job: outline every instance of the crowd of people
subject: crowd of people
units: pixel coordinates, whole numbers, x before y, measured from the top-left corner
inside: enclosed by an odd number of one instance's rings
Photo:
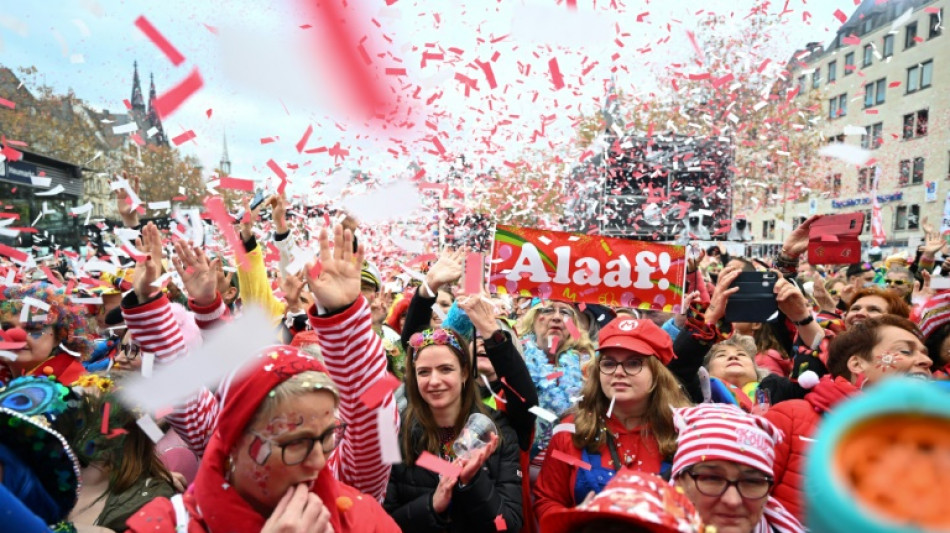
[[[74,253],[62,250],[63,262],[4,261],[0,267],[0,491],[2,527],[5,531],[260,532],[598,532],[631,531],[672,532],[934,531],[949,528],[942,488],[950,487],[950,403],[941,382],[950,370],[950,293],[931,289],[931,280],[950,272],[950,248],[930,230],[915,256],[899,255],[851,265],[810,265],[806,254],[812,217],[789,234],[778,257],[732,257],[716,246],[689,258],[684,303],[675,313],[462,291],[467,250],[449,248],[421,259],[406,257],[422,274],[383,273],[363,256],[366,234],[353,219],[323,223],[311,244],[312,220],[288,218],[288,200],[274,196],[234,221],[235,243],[212,239],[200,244],[140,220],[120,189],[117,200],[127,232],[136,235],[130,261],[112,257],[114,269],[83,270]],[[253,354],[236,354],[221,378],[158,413],[142,407],[128,385],[202,356],[204,340],[221,334],[241,338],[238,323],[254,306],[263,309],[274,337]],[[773,291],[779,312],[758,322],[730,322],[725,319],[740,273],[767,269],[779,275]],[[315,245],[319,252],[304,264],[294,252]]]

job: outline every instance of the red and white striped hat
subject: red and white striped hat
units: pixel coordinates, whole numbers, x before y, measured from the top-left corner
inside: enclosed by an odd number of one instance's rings
[[[710,403],[691,407],[674,409],[674,422],[678,430],[678,447],[672,464],[672,473],[675,478],[685,469],[700,462],[720,460],[750,466],[772,477],[775,454],[774,448],[783,438],[782,432],[765,418],[747,413],[734,405]]]

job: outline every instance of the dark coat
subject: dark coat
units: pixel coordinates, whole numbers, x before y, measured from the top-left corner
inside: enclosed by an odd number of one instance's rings
[[[478,532],[495,531],[496,516],[503,518],[508,531],[518,531],[522,525],[522,479],[519,461],[520,452],[516,433],[510,426],[503,414],[493,411],[492,415],[498,428],[501,441],[497,450],[488,459],[469,485],[463,488],[455,487],[448,510],[443,515],[437,515],[432,508],[432,498],[439,481],[439,475],[415,465],[400,464],[394,465],[391,473],[384,507],[404,532],[422,533],[431,532]],[[422,426],[417,424],[410,428],[411,442],[421,446],[423,431]],[[409,454],[402,450],[404,458]]]

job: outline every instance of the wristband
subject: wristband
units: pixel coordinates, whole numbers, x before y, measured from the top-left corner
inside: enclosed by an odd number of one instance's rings
[[[804,319],[800,321],[796,321],[793,323],[797,326],[805,326],[811,324],[815,319],[814,314],[809,314],[809,316]]]
[[[424,297],[429,298],[434,298],[437,296],[436,292],[432,290],[425,279],[423,279],[422,282],[422,286],[425,291],[426,295],[423,295]]]

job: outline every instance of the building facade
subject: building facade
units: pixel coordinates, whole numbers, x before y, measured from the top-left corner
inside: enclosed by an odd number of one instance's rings
[[[864,0],[827,47],[811,45],[791,60],[789,81],[801,99],[818,90],[822,103],[820,120],[814,120],[827,142],[859,146],[871,152],[871,160],[859,167],[834,158],[821,163],[821,171],[828,187],[821,191],[786,191],[775,191],[782,200],[770,203],[750,216],[756,240],[780,240],[806,217],[815,214],[833,214],[863,211],[867,214],[862,241],[871,242],[872,195],[878,198],[887,242],[881,247],[887,252],[902,250],[920,237],[925,219],[939,230],[944,219],[944,200],[950,198],[950,44],[944,18],[950,0]]]

